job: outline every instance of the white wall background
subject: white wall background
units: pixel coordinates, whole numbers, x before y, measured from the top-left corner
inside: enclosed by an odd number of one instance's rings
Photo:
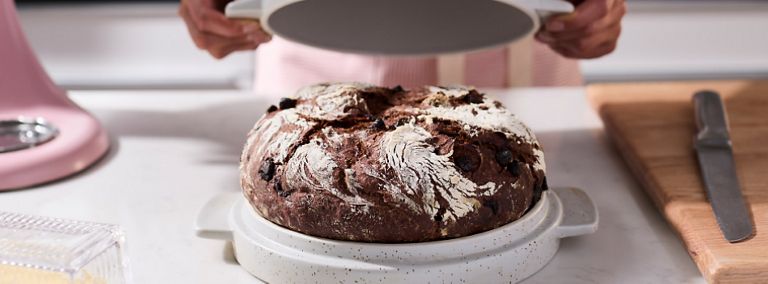
[[[768,78],[768,1],[644,1],[640,2],[630,2],[628,14],[623,23],[623,33],[617,50],[612,54],[596,60],[582,62],[582,69],[588,81],[624,80],[700,79],[721,78]]]
[[[24,5],[20,12],[23,26],[33,46],[56,82],[68,89],[228,89],[249,88],[252,77],[252,53],[240,53],[220,61],[214,60],[194,47],[181,20],[177,17],[175,4],[112,4],[53,6],[49,5]],[[624,31],[617,52],[603,58],[581,62],[586,80],[592,81],[730,78],[768,78],[768,1],[634,1],[629,4],[629,12],[624,21]]]
[[[70,89],[223,89],[247,88],[252,80],[252,53],[240,53],[220,61],[214,59],[196,48],[189,37],[183,22],[176,16],[176,5],[171,3],[155,4],[76,4],[64,6],[58,5],[26,5],[20,8],[20,18],[28,39],[45,67],[58,84]]]

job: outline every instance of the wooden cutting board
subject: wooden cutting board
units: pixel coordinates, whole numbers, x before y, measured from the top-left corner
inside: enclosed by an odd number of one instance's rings
[[[768,81],[692,81],[680,82],[617,83],[588,86],[589,98],[604,122],[605,130],[629,166],[659,209],[679,235],[705,278],[711,283],[768,283]],[[696,130],[691,99],[694,92],[703,89],[715,90],[723,96],[728,114],[738,176],[756,227],[756,233],[751,239],[735,244],[728,243],[720,231],[705,193],[692,143]]]

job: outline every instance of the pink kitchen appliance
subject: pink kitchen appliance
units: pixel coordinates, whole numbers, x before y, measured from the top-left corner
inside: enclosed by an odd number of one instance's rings
[[[0,191],[25,188],[63,178],[79,172],[98,161],[108,151],[109,143],[106,133],[96,119],[69,99],[64,91],[56,86],[39,63],[22,32],[13,0],[0,0]]]

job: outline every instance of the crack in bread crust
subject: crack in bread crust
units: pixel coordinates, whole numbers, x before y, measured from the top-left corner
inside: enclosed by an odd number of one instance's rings
[[[249,133],[241,160],[241,183],[246,197],[259,214],[275,223],[306,234],[335,239],[372,242],[415,242],[460,237],[492,229],[520,218],[546,187],[543,153],[533,133],[521,122],[498,103],[472,89],[431,87],[407,91],[360,84],[320,84],[301,89],[295,97],[296,106],[266,113]],[[265,162],[274,163],[274,178],[266,180],[258,172]]]

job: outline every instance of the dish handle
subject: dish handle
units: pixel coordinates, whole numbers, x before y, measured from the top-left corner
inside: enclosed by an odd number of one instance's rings
[[[225,13],[226,17],[233,19],[258,20],[261,18],[262,12],[262,0],[238,0],[230,2],[226,5],[225,9]]]
[[[573,12],[575,8],[573,4],[567,1],[563,0],[513,0],[513,2],[518,2],[522,4],[536,12],[543,23],[548,17],[555,15],[560,14],[565,14]]]
[[[561,238],[576,236],[594,233],[597,229],[599,220],[596,204],[591,199],[583,190],[576,188],[556,188],[552,190],[561,202],[563,215],[560,223],[557,228],[557,232]]]
[[[242,194],[238,193],[225,193],[216,196],[207,202],[200,211],[197,217],[196,224],[196,230],[197,236],[204,238],[226,240],[230,241],[233,239],[232,230],[229,225],[229,214],[237,200],[242,199]]]

